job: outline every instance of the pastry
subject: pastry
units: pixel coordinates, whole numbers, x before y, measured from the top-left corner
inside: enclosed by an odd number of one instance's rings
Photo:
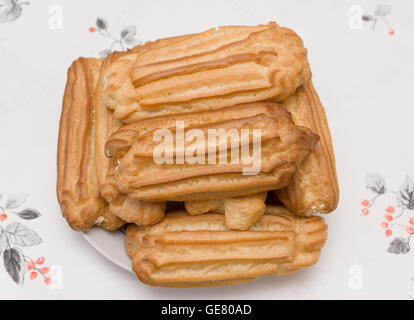
[[[213,159],[217,164],[211,164],[209,150],[199,149],[197,155],[202,154],[206,163],[178,163],[175,151],[171,149],[171,154],[175,155],[172,163],[161,163],[153,156],[158,144],[153,141],[156,130],[144,130],[133,139],[132,145],[119,161],[116,172],[117,184],[120,190],[135,199],[150,201],[178,201],[201,200],[230,197],[236,197],[286,187],[296,169],[313,149],[319,138],[308,129],[294,125],[289,114],[282,105],[269,102],[258,102],[213,111],[189,115],[158,118],[151,120],[147,120],[144,126],[148,128],[170,128],[175,141],[177,135],[174,128],[169,127],[177,120],[182,120],[185,126],[184,134],[195,128],[206,134],[213,129],[221,129],[234,130],[238,133],[245,129],[250,129],[260,128],[261,137],[260,166],[255,174],[246,174],[245,170],[252,167],[252,163],[246,164],[241,161],[233,162],[232,153],[234,149],[232,143],[222,144],[218,140]],[[193,153],[190,145],[184,144],[183,154]],[[119,134],[114,140],[110,139],[106,145],[110,147],[112,142],[119,146]],[[232,147],[222,162],[223,157],[219,158],[222,150]],[[243,142],[241,138],[236,146],[237,151],[242,147]],[[127,140],[131,142],[129,129],[122,132],[126,132]],[[136,128],[142,127],[142,123],[135,126],[136,131],[141,131]],[[246,143],[251,143],[253,139],[245,139]],[[253,145],[248,145],[251,151]],[[229,142],[226,137],[225,142]],[[125,147],[120,148],[125,151]]]
[[[266,196],[266,192],[249,195],[242,197],[238,197],[219,199],[192,201],[185,202],[185,210],[191,215],[195,215],[202,214],[213,211],[214,212],[224,213],[226,225],[229,229],[236,230],[248,230],[252,224],[260,220],[265,212],[266,207],[265,202]]]
[[[314,150],[307,159],[303,162],[301,167],[296,171],[290,184],[287,188],[275,191],[278,197],[290,211],[298,215],[309,216],[315,213],[328,213],[333,211],[337,206],[339,198],[339,190],[335,166],[335,160],[330,133],[324,109],[315,90],[311,80],[309,80],[303,85],[291,96],[284,101],[284,105],[288,111],[292,114],[293,121],[298,125],[307,127],[311,130],[319,135],[320,139]]]
[[[106,106],[114,110],[116,118],[126,123],[153,117],[197,112],[226,107],[233,105],[272,98],[282,102],[310,77],[309,65],[307,59],[307,50],[302,46],[296,46],[294,41],[286,42],[285,37],[286,29],[280,27],[275,23],[250,27],[242,26],[221,27],[196,34],[166,40],[155,43],[130,54],[124,55],[103,70],[105,82],[105,86],[102,97]]]
[[[104,154],[104,146],[107,138],[113,131],[121,125],[113,116],[113,112],[102,105],[97,92],[99,74],[102,63],[101,59],[90,59],[80,58],[74,62],[69,70],[62,111],[58,147],[58,174],[57,193],[62,212],[70,225],[76,230],[87,231],[94,225],[98,225],[110,230],[116,230],[126,222],[130,222],[142,225],[153,224],[161,220],[165,211],[165,203],[148,203],[128,198],[118,191],[115,181],[114,172],[115,160],[106,158]],[[112,59],[120,53],[115,53],[107,59]]]
[[[95,224],[110,230],[118,229],[125,222],[109,211],[108,204],[100,195],[94,148],[95,127],[94,122],[94,94],[100,71],[102,59],[80,58],[72,64],[68,71],[68,79],[65,91],[60,124],[57,167],[58,169],[57,194],[62,213],[72,228],[76,230],[86,231]]]
[[[101,98],[101,94],[104,84],[102,72],[97,85],[97,93],[95,96],[95,110],[94,114],[95,132],[95,157],[97,165],[98,178],[100,191],[101,196],[110,204],[110,211],[126,222],[133,223],[140,225],[145,225],[157,223],[163,218],[166,206],[166,203],[150,203],[128,198],[126,195],[121,193],[116,185],[115,172],[116,159],[105,157],[105,144],[110,135],[122,126],[122,123],[113,117],[113,111],[107,108],[103,103]],[[115,53],[108,56],[103,63],[103,68],[107,64],[120,57],[122,53]]]
[[[132,258],[132,267],[138,278],[145,283],[153,286],[176,287],[201,287],[227,285],[251,281],[261,276],[273,274],[287,274],[312,265],[317,261],[327,236],[327,226],[321,217],[299,218],[294,216],[282,207],[273,207],[268,209],[270,213],[266,214],[247,231],[231,231],[225,225],[224,215],[212,213],[195,216],[191,216],[184,212],[168,213],[163,221],[153,226],[143,227],[132,225],[128,227],[126,235],[125,244],[128,255]]]

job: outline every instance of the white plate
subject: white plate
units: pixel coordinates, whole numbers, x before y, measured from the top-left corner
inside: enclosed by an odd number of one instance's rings
[[[113,263],[126,270],[132,273],[131,266],[131,260],[128,256],[125,250],[124,243],[125,235],[120,230],[111,232],[100,228],[93,228],[87,233],[81,233],[84,238],[88,241],[90,245],[106,258]]]

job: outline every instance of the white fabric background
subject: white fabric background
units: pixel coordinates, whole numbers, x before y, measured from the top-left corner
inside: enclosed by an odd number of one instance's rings
[[[113,1],[49,0],[31,1],[17,20],[0,25],[0,194],[23,192],[30,194],[27,205],[41,211],[42,218],[25,223],[40,234],[43,240],[41,245],[25,249],[32,256],[45,256],[48,264],[60,265],[63,269],[63,290],[51,290],[39,279],[31,281],[27,278],[23,287],[14,285],[0,262],[0,298],[53,298],[202,299],[264,299],[355,298],[407,299],[414,286],[413,252],[398,256],[386,252],[388,240],[379,226],[385,206],[396,201],[391,193],[382,198],[368,217],[360,217],[361,200],[370,196],[365,187],[364,179],[367,172],[380,172],[392,188],[397,189],[407,174],[414,175],[413,160],[413,99],[414,45],[412,39],[414,24],[414,3],[410,1],[388,1],[393,11],[387,17],[395,30],[395,36],[389,36],[385,24],[379,23],[374,31],[368,24],[361,30],[353,30],[348,26],[350,5],[360,5],[368,13],[373,13],[377,1],[348,0],[338,1],[209,0],[205,1],[184,0],[172,1],[137,0]],[[219,288],[195,289],[168,289],[148,287],[135,280],[133,275],[117,267],[98,254],[79,234],[71,230],[61,216],[55,193],[57,132],[67,68],[78,56],[95,56],[109,45],[106,39],[88,31],[99,15],[105,18],[116,35],[125,25],[136,24],[139,40],[145,41],[168,36],[197,32],[218,25],[241,24],[251,25],[273,21],[292,28],[302,37],[308,49],[315,85],[326,109],[334,143],[341,194],[339,208],[328,217],[329,237],[320,260],[314,267],[283,277],[267,277],[248,284]],[[60,5],[63,9],[63,30],[52,30],[48,27],[50,5]],[[363,274],[361,290],[351,290],[349,269],[356,264]]]

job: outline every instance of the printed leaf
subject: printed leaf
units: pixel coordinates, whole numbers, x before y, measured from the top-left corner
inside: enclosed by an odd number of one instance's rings
[[[386,192],[386,188],[385,181],[381,175],[374,173],[372,173],[367,175],[366,180],[366,188],[379,195],[383,194]]]
[[[389,5],[377,5],[375,9],[375,15],[380,16],[385,16],[391,13],[391,6]]]
[[[14,3],[16,2],[12,0],[4,0],[0,2],[0,23],[3,22],[7,22],[12,21],[16,19],[21,15],[22,11],[22,7],[18,4]]]
[[[141,44],[141,41],[137,39],[133,38],[129,39],[124,39],[124,42],[129,46],[130,46],[134,47]]]
[[[398,201],[400,205],[412,210],[414,209],[414,181],[408,176],[407,176],[403,184],[401,185],[398,196]]]
[[[135,37],[136,33],[136,27],[133,25],[132,25],[125,27],[121,32],[121,38],[124,39],[131,39]]]
[[[28,197],[28,195],[23,193],[18,193],[20,194],[11,194],[8,198],[6,205],[6,208],[9,209],[13,209],[18,207],[24,203]]]
[[[99,17],[96,21],[96,25],[99,29],[103,30],[107,30],[108,24],[108,22],[104,19]]]
[[[7,246],[7,242],[6,235],[3,228],[0,225],[0,255]]]
[[[105,49],[107,50],[103,50],[99,52],[99,56],[102,58],[106,58],[111,52],[112,51]]]
[[[41,216],[40,212],[39,212],[36,210],[31,208],[27,208],[17,213],[17,215],[21,218],[26,220],[30,220],[35,219]]]
[[[9,249],[5,250],[3,257],[4,265],[6,270],[11,277],[14,281],[16,283],[22,285],[24,280],[24,276],[25,270],[24,266],[22,264],[23,260],[18,250],[14,248]]]
[[[388,250],[389,253],[400,254],[405,254],[409,252],[410,250],[409,241],[401,237],[396,237],[390,244]]]
[[[14,245],[26,247],[40,244],[42,240],[38,234],[21,223],[15,222],[16,223],[9,224],[6,228],[6,230],[10,243],[14,244]]]

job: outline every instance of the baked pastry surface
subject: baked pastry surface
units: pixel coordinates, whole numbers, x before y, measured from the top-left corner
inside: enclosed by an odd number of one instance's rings
[[[88,231],[94,224],[112,231],[129,222],[124,245],[132,261],[132,267],[138,278],[148,285],[170,287],[201,287],[227,285],[251,281],[263,275],[292,273],[317,262],[327,237],[327,226],[322,218],[311,216],[316,213],[329,213],[337,207],[339,194],[332,143],[324,109],[313,86],[306,50],[300,37],[290,29],[270,23],[251,27],[241,26],[221,27],[194,34],[162,39],[139,46],[125,52],[113,52],[106,59],[78,58],[69,69],[59,129],[57,194],[63,215],[74,230]],[[206,163],[177,163],[177,148],[170,149],[174,163],[154,163],[154,152],[158,146],[154,139],[155,131],[169,129],[173,140],[178,141],[177,121],[184,125],[183,134],[195,129],[207,136],[211,130],[228,130],[240,136],[244,130],[260,129],[260,172],[247,176],[243,171],[252,165],[231,160],[232,152],[248,145],[253,150],[253,134],[233,145],[232,137],[217,138],[215,165],[208,162],[211,151],[204,145],[201,151]],[[183,155],[194,149],[193,141],[183,140]],[[165,214],[167,202],[176,201],[174,211]]]
[[[271,213],[265,215],[247,231],[231,231],[225,225],[224,215],[211,213],[197,216],[191,216],[184,212],[168,213],[163,221],[153,226],[147,227],[129,226],[126,235],[125,244],[128,255],[132,258],[132,266],[139,279],[145,283],[154,286],[177,287],[197,287],[226,285],[251,281],[263,275],[290,273],[312,265],[318,260],[321,250],[327,238],[327,226],[321,217],[301,218],[295,217],[287,212],[286,208],[274,207],[267,210]]]
[[[104,144],[111,133],[122,125],[119,121],[113,117],[113,111],[103,105],[98,92],[102,81],[99,77],[102,63],[101,59],[91,59],[80,58],[74,62],[68,73],[68,80],[64,98],[61,120],[58,148],[58,174],[57,191],[62,213],[74,229],[86,231],[95,224],[110,230],[116,230],[126,222],[136,223],[140,225],[153,224],[160,221],[164,215],[166,203],[149,203],[129,198],[120,192],[117,187],[114,174],[115,160],[107,158],[104,153]],[[116,57],[120,53],[116,53],[108,59]]]
[[[295,173],[290,184],[287,188],[275,191],[278,197],[293,213],[300,215],[309,216],[315,213],[329,213],[336,209],[339,198],[339,190],[335,165],[335,160],[332,142],[325,112],[311,80],[309,80],[297,90],[294,94],[284,101],[284,106],[291,114],[294,122],[298,125],[307,127],[320,136],[320,140],[308,158],[304,161],[299,169]]]
[[[285,36],[286,29],[280,27],[275,23],[250,27],[242,26],[221,27],[185,37],[162,40],[156,45],[152,44],[138,52],[121,57],[103,71],[106,85],[103,94],[103,99],[107,107],[115,110],[115,117],[125,122],[132,122],[146,118],[197,112],[226,107],[233,105],[272,98],[281,101],[294,92],[310,75],[306,49],[294,41],[286,41]],[[286,37],[291,38],[290,32]]]
[[[177,201],[194,200],[203,200],[217,198],[240,196],[271,190],[279,189],[287,186],[294,172],[313,149],[318,140],[317,136],[308,129],[294,125],[289,114],[282,105],[269,102],[258,102],[207,112],[147,120],[145,124],[139,123],[134,128],[137,136],[133,139],[134,133],[130,125],[120,133],[115,133],[107,144],[107,154],[122,154],[116,173],[117,182],[120,190],[133,198],[149,201],[173,200]],[[179,120],[183,121],[186,126],[185,131],[197,128],[207,133],[211,129],[233,129],[239,132],[244,129],[261,129],[261,162],[258,174],[250,175],[243,174],[243,170],[249,167],[242,162],[232,163],[231,152],[227,152],[228,159],[223,164],[217,159],[216,164],[190,164],[186,162],[182,164],[156,163],[153,156],[156,145],[153,141],[155,130],[145,130],[139,135],[140,128],[168,128]],[[206,163],[208,158],[207,151],[203,149]],[[129,149],[125,146],[124,142],[133,144]],[[231,148],[231,143],[226,140],[227,147]],[[184,150],[187,154],[188,145],[184,145]],[[175,141],[175,132],[171,127],[173,135]],[[113,145],[117,147],[112,153]],[[241,139],[237,148],[241,146]],[[217,150],[222,147],[218,144]]]
[[[103,60],[90,58],[78,58],[68,70],[68,79],[64,96],[59,133],[57,166],[58,170],[57,193],[62,213],[72,228],[76,230],[86,231],[94,225],[99,225],[107,229],[112,230],[119,228],[125,222],[109,211],[108,204],[100,195],[95,155],[95,147],[94,96],[101,66]]]

